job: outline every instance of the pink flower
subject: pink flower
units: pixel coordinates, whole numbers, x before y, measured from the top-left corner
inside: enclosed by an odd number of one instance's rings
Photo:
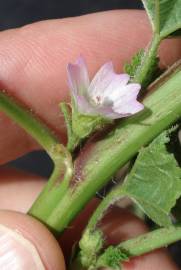
[[[120,118],[132,115],[142,110],[144,107],[141,103],[137,101],[137,97],[140,89],[141,89],[141,85],[137,83],[128,83],[130,76],[127,74],[116,74],[114,71],[112,62],[109,62],[103,65],[97,73],[91,82],[90,82],[86,64],[83,57],[79,57],[74,65],[69,63],[67,68],[69,85],[74,101],[78,111],[82,114],[89,115],[96,115],[104,117],[102,118],[115,119]]]

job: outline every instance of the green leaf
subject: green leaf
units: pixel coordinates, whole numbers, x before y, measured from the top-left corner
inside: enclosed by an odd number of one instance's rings
[[[89,269],[97,269],[95,268],[97,257],[97,253],[102,249],[103,245],[103,239],[102,232],[98,230],[93,231],[87,230],[86,230],[83,235],[79,243],[80,249],[80,254],[81,262],[83,266]]]
[[[86,115],[79,113],[73,106],[72,115],[72,130],[76,137],[80,138],[80,140],[87,138],[88,136],[94,132],[102,129],[107,125],[113,122],[109,119],[106,119],[98,115]]]
[[[152,26],[154,32],[160,35],[161,39],[166,37],[177,30],[181,28],[181,0],[142,0],[142,1],[150,19]]]
[[[124,261],[128,261],[129,260],[129,256],[124,252],[120,250],[120,248],[112,246],[109,246],[104,252],[103,254],[99,256],[96,266],[96,267],[100,268],[101,267],[106,267],[106,268],[118,270],[122,269],[120,263]]]
[[[130,75],[134,82],[134,78],[137,73],[139,73],[140,70],[143,62],[144,62],[144,59],[148,57],[144,49],[140,49],[132,58],[130,63],[126,63],[124,66],[124,71],[128,74]],[[155,54],[152,58],[150,62],[149,67],[146,78],[141,83],[143,88],[145,88],[157,77],[160,72],[158,64],[159,63],[159,59],[156,55],[156,51]]]
[[[140,49],[132,58],[130,63],[126,63],[124,66],[124,69],[126,73],[130,75],[132,77],[134,76],[137,70],[141,64],[143,56],[144,56],[144,49]]]
[[[70,152],[73,152],[78,145],[86,138],[95,131],[103,129],[106,125],[112,123],[112,121],[107,119],[105,119],[100,116],[94,116],[81,114],[77,111],[73,102],[72,103],[72,108],[73,106],[72,110],[70,106],[68,103],[61,102],[63,103],[60,103],[60,108],[64,116],[65,123],[67,128],[67,135],[68,139],[67,148]]]
[[[141,150],[133,167],[125,182],[122,187],[124,193],[133,199],[150,218],[160,226],[167,226],[171,223],[169,215],[171,209],[175,205],[176,201],[181,195],[181,169],[178,165],[173,155],[167,151],[166,145],[169,141],[168,133],[164,132],[159,136],[147,147]]]

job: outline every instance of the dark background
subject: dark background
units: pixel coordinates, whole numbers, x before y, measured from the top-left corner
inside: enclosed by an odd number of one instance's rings
[[[21,26],[28,23],[40,20],[55,18],[60,18],[73,16],[100,11],[108,10],[112,9],[131,8],[141,8],[142,6],[141,0],[65,0],[67,1],[59,0],[0,0],[0,30],[15,27]]]
[[[95,12],[108,10],[113,9],[125,9],[142,8],[142,4],[140,0],[76,0],[68,0],[64,1],[60,0],[0,0],[0,30],[18,27],[33,22],[41,20],[59,18],[74,16]],[[52,170],[52,164],[49,158],[44,151],[39,151],[37,152],[31,153],[19,159],[8,164],[9,166],[13,166],[47,177],[49,176]],[[179,255],[179,244],[171,246],[171,253],[178,263],[180,262]]]

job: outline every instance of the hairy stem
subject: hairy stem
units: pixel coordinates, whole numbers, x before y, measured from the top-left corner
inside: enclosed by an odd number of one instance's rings
[[[96,209],[90,219],[86,227],[86,229],[91,230],[89,231],[94,231],[95,228],[98,223],[102,218],[105,212],[109,207],[110,206],[120,199],[121,197],[125,195],[124,192],[121,192],[121,188],[119,187],[120,188],[114,187],[109,193],[101,202]]]
[[[104,236],[102,232],[97,226],[99,222],[102,218],[105,212],[114,202],[118,200],[123,196],[124,196],[124,193],[121,193],[122,189],[119,187],[120,188],[115,188],[103,199],[94,212],[89,221],[83,234],[79,243],[80,251],[79,258],[80,264],[88,268],[94,265],[95,266],[96,265],[97,257],[104,245],[105,240]]]
[[[146,253],[159,248],[163,247],[167,247],[168,245],[180,240],[181,240],[181,226],[169,226],[171,227],[157,229],[151,232],[144,234],[133,239],[132,239],[125,241],[118,245],[119,248],[124,251],[129,255],[129,257],[139,256]]]
[[[93,268],[90,267],[89,269],[98,269],[101,267],[107,266],[111,269],[113,269],[114,264],[115,266],[115,260],[113,264],[113,262],[112,258],[114,257],[116,261],[117,269],[116,267],[117,270],[120,265],[120,264],[126,260],[126,262],[129,258],[142,255],[149,252],[162,247],[166,247],[170,244],[181,239],[181,227],[169,226],[171,227],[165,228],[161,228],[153,231],[149,233],[144,234],[135,238],[125,241],[116,246],[111,246],[104,250],[104,252],[100,255],[99,255],[97,259],[96,264]],[[80,267],[77,269],[81,269]]]
[[[53,159],[55,159],[56,154],[54,150],[56,150],[56,145],[59,144],[58,140],[48,128],[48,127],[39,120],[33,115],[31,111],[17,103],[14,98],[10,96],[4,91],[4,90],[0,92],[0,110],[4,112],[12,119],[28,132],[47,152],[51,157]]]
[[[36,214],[36,218],[40,220],[40,221],[48,226],[52,232],[56,234],[57,230],[58,229],[51,226],[50,227],[48,222],[47,221],[51,215],[52,211],[55,209],[66,192],[68,192],[69,184],[73,174],[73,168],[71,155],[69,153],[62,145],[58,145],[58,146],[60,153],[59,157],[55,163],[54,171],[53,172],[47,184],[43,190],[38,197],[36,201],[28,212],[29,215],[35,216],[34,211]]]
[[[148,47],[145,50],[144,56],[143,56],[141,64],[138,68],[134,76],[133,81],[136,82],[137,82],[144,86],[145,84],[148,85],[147,82],[147,80],[149,80],[150,75],[153,71],[152,68],[154,68],[154,63],[157,57],[157,51],[161,40],[158,34],[154,34],[153,38],[151,42]]]

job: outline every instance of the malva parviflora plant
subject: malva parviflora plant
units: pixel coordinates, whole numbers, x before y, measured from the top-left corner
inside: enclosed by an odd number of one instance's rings
[[[121,269],[121,262],[169,244],[181,239],[181,231],[179,210],[181,193],[181,168],[169,146],[174,134],[178,136],[181,114],[181,62],[179,61],[165,71],[160,70],[158,51],[161,41],[176,35],[181,35],[181,0],[142,0],[151,23],[153,32],[152,39],[146,49],[141,49],[132,59],[131,63],[126,63],[124,67],[125,71],[123,74],[116,74],[113,67],[114,63],[108,62],[103,65],[90,82],[88,70],[83,56],[78,56],[76,62],[67,64],[67,72],[71,99],[71,103],[61,103],[60,108],[64,116],[67,129],[68,142],[66,146],[62,144],[50,129],[26,108],[22,106],[3,89],[0,93],[0,109],[27,131],[47,152],[54,162],[54,170],[47,184],[31,208],[28,213],[44,223],[56,236],[62,233],[90,199],[129,161],[129,169],[123,182],[114,186],[101,202],[90,219],[70,263],[70,269],[97,269],[103,267],[109,267],[109,269]],[[133,239],[122,242],[118,245],[105,247],[105,239],[98,224],[108,208],[126,195],[143,214],[149,217],[155,224],[157,229]],[[84,156],[86,149],[88,154]]]

